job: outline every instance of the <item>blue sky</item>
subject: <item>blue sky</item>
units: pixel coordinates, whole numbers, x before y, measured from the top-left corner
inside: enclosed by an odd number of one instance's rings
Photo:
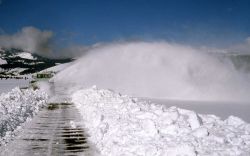
[[[221,46],[225,46],[242,42],[250,35],[250,0],[174,0],[170,1],[166,0],[2,0],[0,7],[0,33],[5,34],[15,33],[25,26],[33,26],[41,29],[52,30],[55,34],[57,40],[70,43],[91,44],[98,42],[107,42],[117,40],[131,40],[135,39],[148,40],[157,40],[162,39],[179,43],[205,45]]]

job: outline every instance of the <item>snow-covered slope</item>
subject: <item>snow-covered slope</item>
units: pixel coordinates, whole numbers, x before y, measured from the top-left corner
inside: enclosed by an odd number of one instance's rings
[[[7,64],[7,61],[5,60],[0,58],[0,65],[5,64]]]
[[[131,98],[125,95],[121,95],[108,90],[102,90],[94,87],[89,89],[77,90],[72,96],[72,100],[77,106],[80,111],[86,127],[90,136],[90,140],[97,148],[101,155],[117,156],[121,155],[132,156],[136,155],[159,156],[165,155],[170,156],[246,156],[250,154],[250,125],[237,117],[231,116],[222,121],[219,117],[212,115],[202,115],[195,112],[174,107],[168,108],[164,106],[137,100],[136,98]]]
[[[66,63],[72,61],[72,59],[54,59],[43,57],[39,55],[32,53],[27,52],[19,49],[3,49],[3,47],[1,51],[0,49],[0,77],[2,78],[21,77],[24,75],[31,74],[55,66],[59,63]]]
[[[46,71],[49,71],[57,73],[63,70],[73,64],[71,63],[73,62],[68,62],[70,63],[57,64],[57,65],[46,69],[40,72]]]
[[[25,59],[34,60],[37,58],[33,56],[32,55],[32,54],[28,52],[22,52],[16,55],[18,56]]]
[[[23,123],[34,116],[39,110],[39,108],[45,105],[46,101],[48,98],[47,94],[39,90],[35,90],[35,91],[31,89],[21,90],[18,88],[16,88],[11,91],[7,93],[4,93],[0,95],[0,146],[9,140],[13,135],[15,130]]]

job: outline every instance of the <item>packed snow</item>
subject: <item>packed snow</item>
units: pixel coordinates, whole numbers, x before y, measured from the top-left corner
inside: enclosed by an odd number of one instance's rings
[[[14,135],[16,130],[24,123],[30,119],[38,112],[40,108],[46,104],[46,99],[47,101],[48,97],[46,93],[39,90],[35,90],[29,89],[22,90],[18,87],[13,89],[10,92],[6,93],[2,93],[0,96],[0,146],[4,144],[10,140]]]
[[[250,125],[238,117],[230,116],[226,120],[222,120],[218,117],[214,115],[207,115],[197,114],[196,112],[175,107],[169,107],[152,103],[116,93],[109,90],[98,89],[94,87],[89,89],[80,89],[72,94],[72,101],[80,111],[86,127],[90,136],[89,141],[94,144],[99,151],[101,155],[117,156],[120,155],[142,155],[155,156],[159,155],[178,156],[216,156],[221,155],[225,156],[250,155]]]
[[[33,60],[37,59],[33,57],[31,53],[27,52],[23,52],[17,55],[18,56],[22,58],[32,60]]]

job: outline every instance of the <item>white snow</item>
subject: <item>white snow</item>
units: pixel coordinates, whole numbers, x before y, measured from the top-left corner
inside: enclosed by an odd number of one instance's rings
[[[5,64],[7,64],[7,61],[5,60],[0,58],[0,65]]]
[[[22,58],[32,60],[33,60],[37,59],[33,57],[31,53],[27,52],[23,52],[17,55],[18,56]]]
[[[46,101],[48,98],[47,94],[39,90],[35,90],[35,91],[31,89],[21,90],[18,88],[14,88],[13,90],[7,93],[4,93],[0,95],[0,146],[4,144],[10,140],[14,135],[15,130],[16,130],[24,123],[34,116],[39,110],[39,108],[45,105]]]
[[[90,136],[89,140],[99,151],[101,155],[117,156],[122,155],[130,156],[141,155],[155,156],[159,155],[176,156],[216,156],[221,155],[225,156],[250,155],[250,125],[237,117],[231,116],[225,120],[222,120],[218,117],[214,115],[205,115],[197,114],[196,112],[175,107],[168,107],[140,100],[106,90],[98,89],[94,87],[89,89],[81,89],[72,94],[72,101],[80,111],[86,127]]]
[[[27,69],[28,68],[22,68],[16,67],[18,68],[14,68],[10,70],[7,72],[5,73],[12,73],[16,75],[20,75],[18,74],[20,73]]]

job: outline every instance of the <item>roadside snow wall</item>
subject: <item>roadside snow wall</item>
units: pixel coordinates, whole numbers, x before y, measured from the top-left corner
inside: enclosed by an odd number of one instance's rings
[[[48,98],[47,94],[38,90],[26,89],[28,90],[21,90],[18,88],[14,88],[13,90],[7,93],[4,93],[0,95],[0,146],[6,142],[14,135],[13,132],[15,130],[23,123],[34,116],[39,110],[39,108],[40,108],[45,105],[46,101]]]
[[[172,107],[168,108],[163,106],[139,100],[135,98],[131,98],[125,95],[121,95],[108,90],[101,90],[94,87],[89,89],[76,91],[72,96],[72,102],[74,102],[81,113],[85,125],[90,136],[89,140],[99,151],[101,155],[117,156],[121,155],[132,156],[138,155],[151,156],[158,156],[162,155],[173,156],[179,155],[180,156],[212,156],[225,155],[229,156],[250,155],[250,124],[246,123],[239,118],[231,116],[224,121],[213,115],[201,115],[189,110],[180,109],[176,107]]]

